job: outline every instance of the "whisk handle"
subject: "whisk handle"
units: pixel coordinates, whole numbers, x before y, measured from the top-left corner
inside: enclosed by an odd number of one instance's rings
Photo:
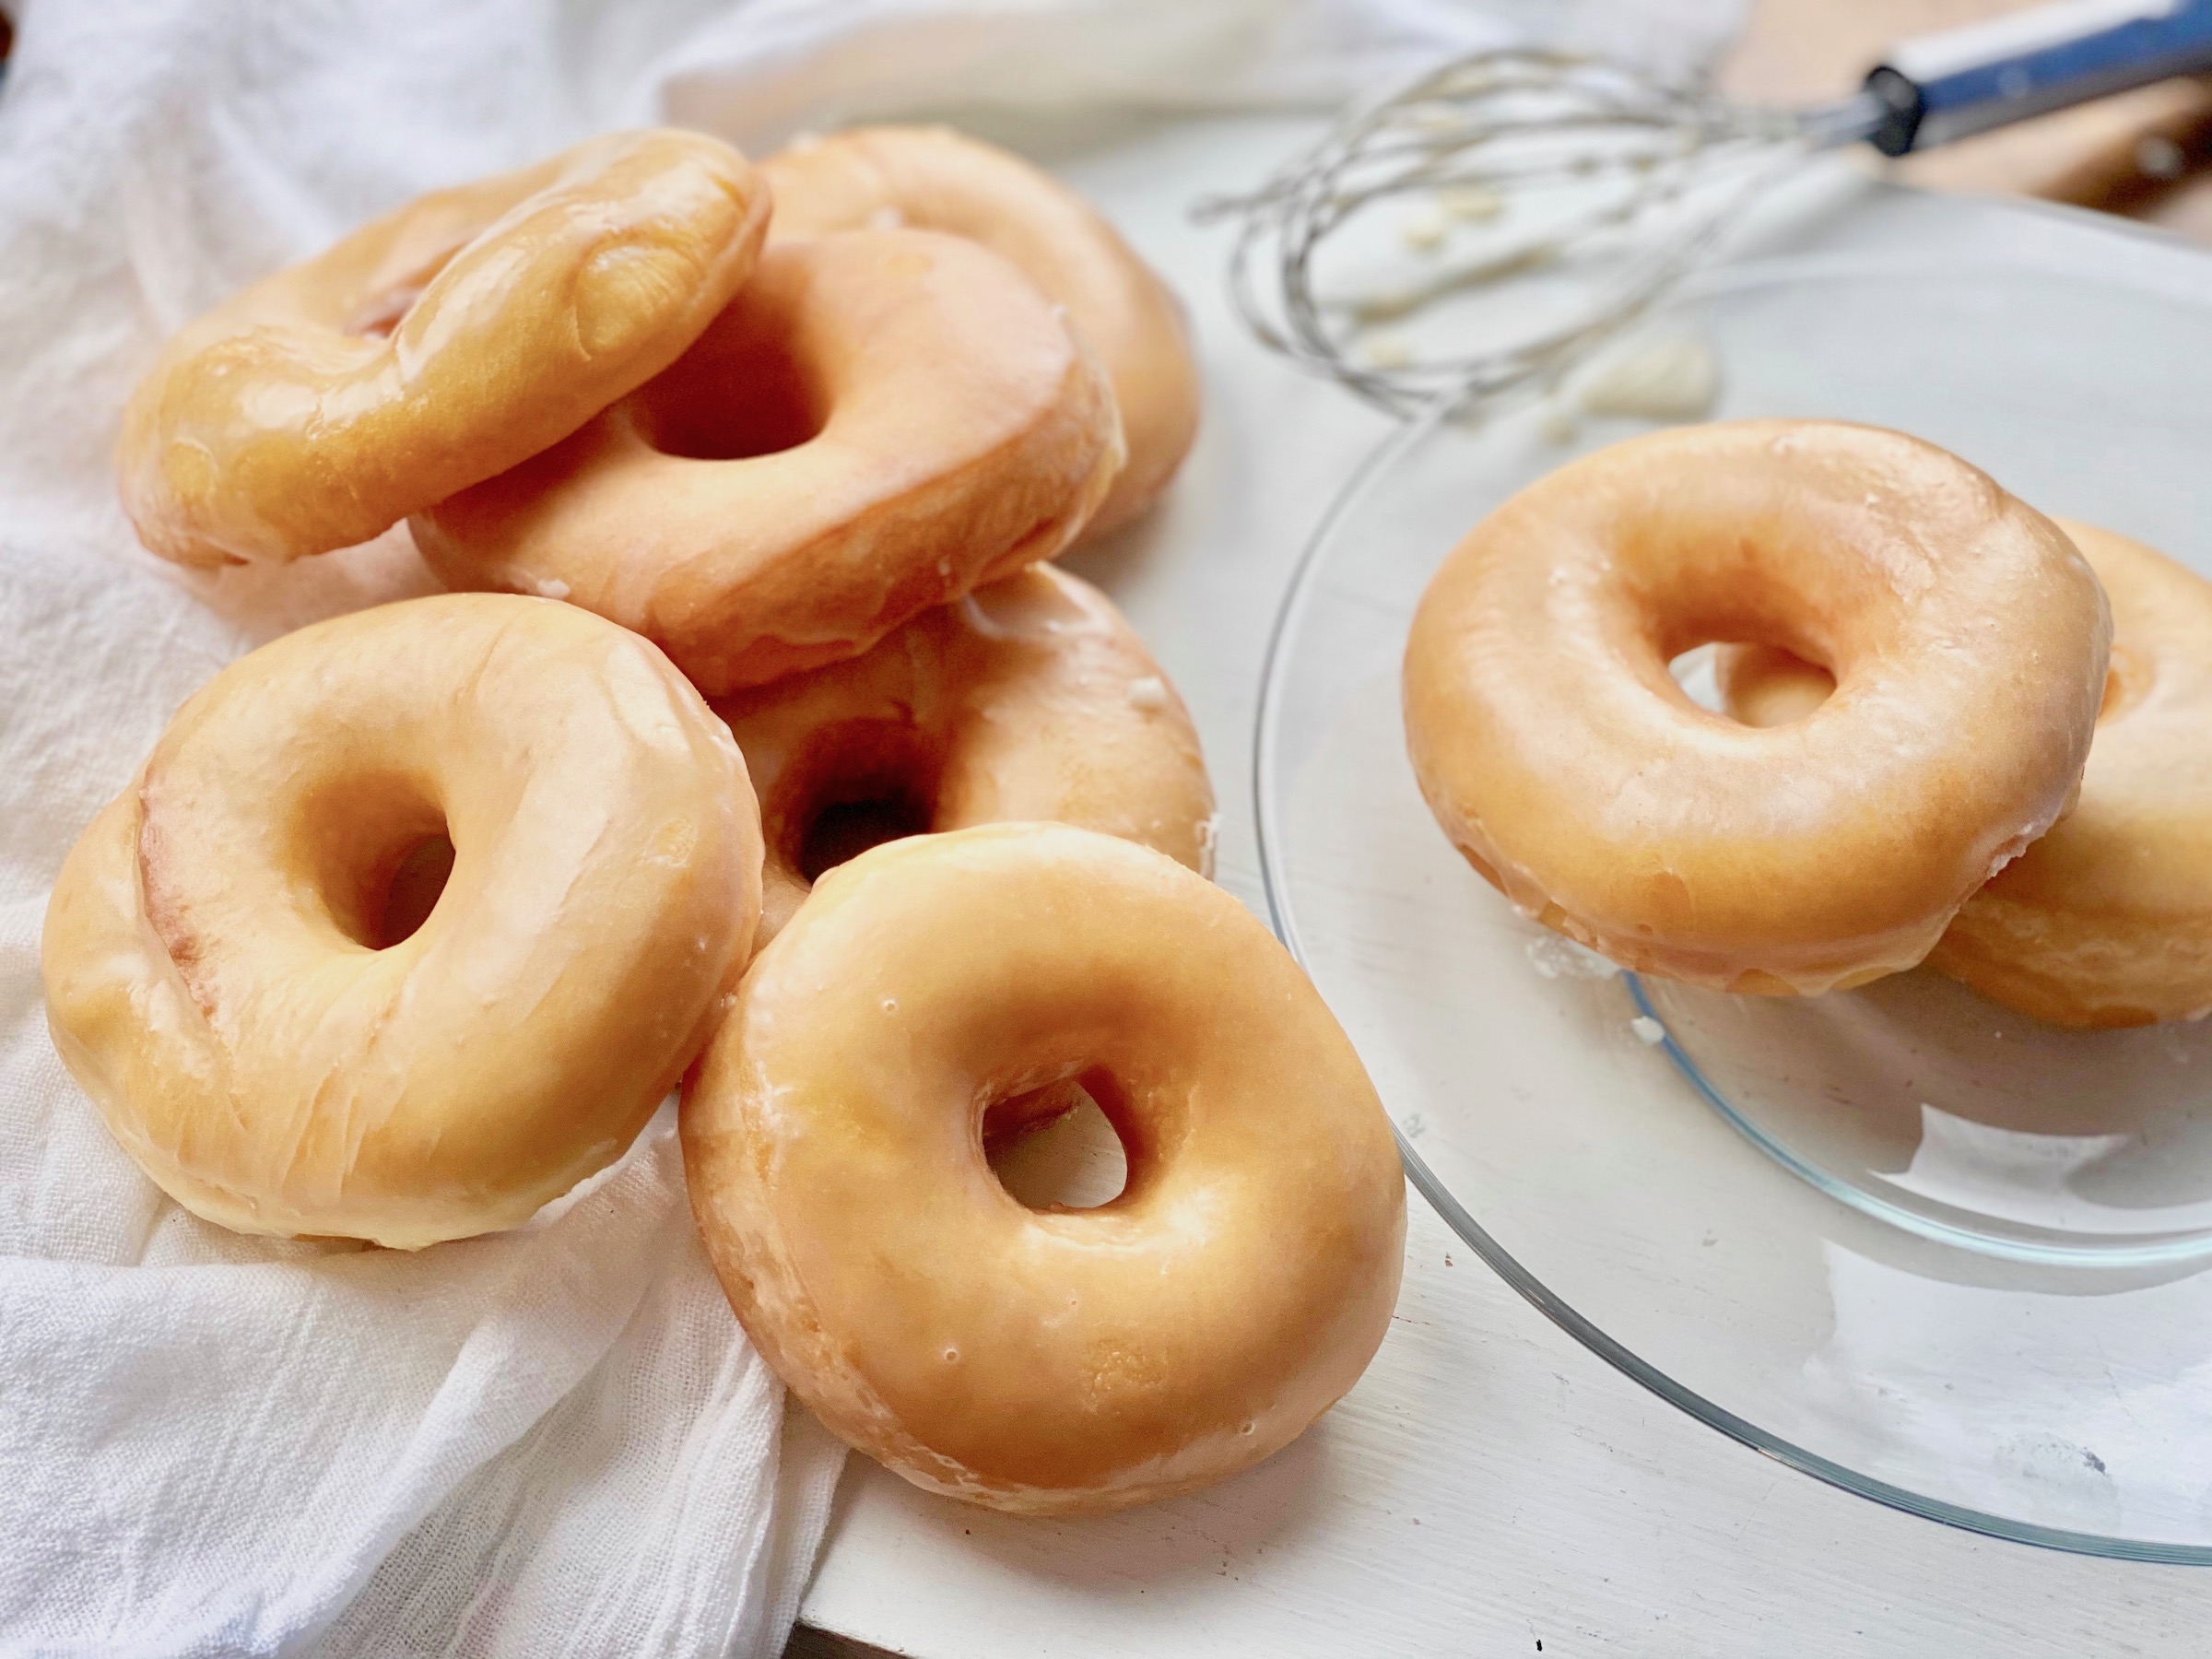
[[[1902,42],[1869,75],[1862,98],[1876,106],[1876,121],[1867,139],[1886,154],[1900,155],[2174,76],[2212,70],[2212,0],[2059,0],[2053,4]]]

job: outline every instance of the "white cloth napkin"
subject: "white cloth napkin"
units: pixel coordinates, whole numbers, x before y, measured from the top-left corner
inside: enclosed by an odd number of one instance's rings
[[[842,1451],[783,1396],[730,1316],[691,1229],[667,1111],[622,1163],[522,1230],[411,1253],[243,1239],[200,1222],[164,1198],[118,1150],[55,1058],[44,1029],[37,949],[47,890],[75,835],[131,774],[179,702],[231,656],[288,626],[430,585],[404,534],[289,570],[189,580],[140,553],[116,504],[108,453],[121,400],[166,333],[245,280],[425,188],[517,164],[606,127],[680,120],[763,148],[798,127],[984,102],[1054,113],[1109,100],[1182,106],[1330,100],[1419,58],[1544,20],[1699,52],[1715,37],[1713,0],[1584,0],[1583,5],[1256,0],[18,0],[18,53],[0,88],[0,1655],[64,1655],[684,1656],[779,1652],[823,1531]]]

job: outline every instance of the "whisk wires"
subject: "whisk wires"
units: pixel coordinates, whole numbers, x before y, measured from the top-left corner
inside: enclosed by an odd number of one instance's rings
[[[1739,109],[1697,88],[1657,81],[1598,58],[1524,47],[1486,52],[1449,63],[1351,113],[1253,194],[1201,203],[1200,218],[1238,221],[1229,278],[1236,310],[1263,343],[1392,412],[1405,415],[1446,397],[1477,409],[1551,386],[1589,350],[1642,313],[1706,253],[1732,219],[1779,173],[1830,140],[1794,113]],[[1329,252],[1356,274],[1323,270]]]

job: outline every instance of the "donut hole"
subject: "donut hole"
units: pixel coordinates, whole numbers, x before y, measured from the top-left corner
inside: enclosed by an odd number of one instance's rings
[[[402,854],[386,887],[371,945],[372,948],[388,948],[412,936],[429,918],[448,883],[456,853],[449,836],[441,831],[419,841]]]
[[[800,763],[789,770],[766,827],[783,861],[807,883],[875,846],[930,830],[934,818],[940,760],[915,727],[894,721],[853,721],[822,731]]]
[[[424,284],[411,283],[395,287],[370,297],[348,321],[343,332],[360,337],[382,339],[389,338],[421,297]]]
[[[729,312],[685,357],[640,392],[635,404],[638,430],[653,448],[671,456],[709,462],[757,458],[795,449],[821,434],[830,413],[826,394],[791,351],[788,335],[782,329],[743,327],[744,318]]]
[[[427,251],[420,246],[396,249],[341,326],[341,332],[359,337],[383,339],[392,336],[464,243],[450,232]]]
[[[1671,675],[1693,703],[1746,725],[1763,729],[1792,724],[1808,717],[1833,694],[1836,682],[1830,671],[1783,645],[1759,641],[1721,641],[1700,645],[1676,654],[1667,665]]]
[[[1709,712],[1725,714],[1727,711],[1717,680],[1718,654],[1723,648],[1718,642],[1705,642],[1678,653],[1667,664],[1668,674],[1691,701]]]
[[[300,826],[307,867],[329,919],[347,939],[372,951],[391,948],[415,935],[433,912],[450,878],[456,853],[441,809],[409,779],[361,779],[342,790],[326,791],[308,802]]]
[[[1109,1073],[1097,1067],[1073,1077],[1009,1095],[988,1105],[982,1123],[986,1160],[1005,1192],[1027,1208],[1051,1214],[1097,1209],[1120,1199],[1129,1188],[1130,1162],[1126,1142],[1099,1097],[1120,1100]]]
[[[912,794],[901,794],[826,804],[811,819],[794,865],[808,883],[818,880],[823,873],[877,846],[929,830],[930,818],[929,803]]]

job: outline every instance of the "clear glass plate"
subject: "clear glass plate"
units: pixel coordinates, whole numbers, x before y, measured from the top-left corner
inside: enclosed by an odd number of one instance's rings
[[[1450,847],[1419,798],[1402,744],[1397,677],[1409,615],[1443,554],[1493,506],[1567,459],[1641,428],[1592,420],[1565,444],[1535,409],[1473,429],[1439,417],[1410,425],[1371,458],[1309,548],[1280,614],[1262,700],[1255,784],[1266,888],[1277,926],[1352,1034],[1394,1117],[1413,1180],[1462,1236],[1538,1307],[1614,1364],[1710,1424],[1803,1470],[1901,1508],[1995,1535],[2095,1553],[2212,1564],[2212,1025],[2077,1034],[2042,1027],[1927,972],[1818,999],[1738,998],[1625,974],[1522,918]],[[1738,268],[1653,323],[1701,336],[1717,351],[1724,387],[1713,418],[1821,415],[1896,426],[1954,449],[2043,509],[2110,525],[2212,574],[2212,282],[2052,269],[1837,261]]]

